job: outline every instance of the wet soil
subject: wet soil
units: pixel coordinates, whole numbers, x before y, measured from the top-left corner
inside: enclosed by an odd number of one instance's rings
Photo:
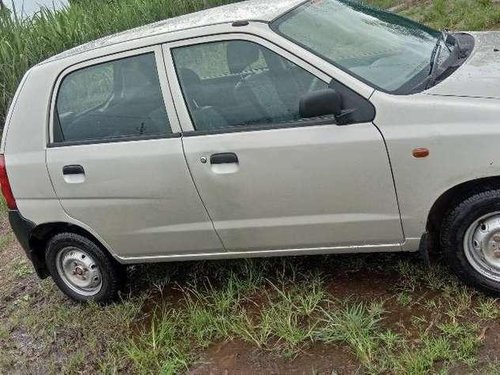
[[[347,348],[339,346],[315,345],[308,348],[293,359],[286,359],[271,351],[263,351],[251,345],[239,340],[214,344],[209,348],[198,363],[194,364],[189,372],[190,375],[227,375],[231,374],[246,375],[260,374],[264,375],[287,374],[316,374],[320,375],[343,374],[354,374],[358,369],[355,358]]]

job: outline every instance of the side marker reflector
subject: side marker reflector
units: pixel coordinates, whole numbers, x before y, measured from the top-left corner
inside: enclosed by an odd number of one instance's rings
[[[430,153],[429,149],[425,148],[417,148],[412,151],[412,155],[416,158],[425,158],[425,157],[429,156]]]

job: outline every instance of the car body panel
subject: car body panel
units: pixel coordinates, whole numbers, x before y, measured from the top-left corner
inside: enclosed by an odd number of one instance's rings
[[[157,255],[220,251],[222,246],[213,229],[212,224],[200,200],[187,169],[182,152],[182,146],[180,138],[54,148],[47,151],[47,163],[54,187],[64,209],[70,216],[92,228],[96,228],[106,242],[115,250],[115,254],[121,257],[134,256],[153,256]],[[82,164],[85,169],[85,183],[68,184],[62,176],[63,165]]]
[[[57,67],[47,66],[43,68],[36,67],[31,69],[26,76],[30,79],[26,79],[17,94],[8,117],[4,131],[4,145],[3,149],[10,182],[14,196],[19,206],[27,205],[34,200],[57,200],[50,181],[45,163],[45,152],[48,136],[48,128],[43,124],[47,124],[50,105],[50,99],[53,85],[58,73]],[[38,93],[34,98],[33,93]],[[14,127],[9,124],[16,124]]]
[[[181,31],[158,36],[126,42],[103,49],[92,50],[41,64],[31,69],[32,78],[28,83],[28,90],[21,90],[21,95],[29,96],[29,90],[35,90],[44,94],[31,102],[24,97],[22,105],[16,107],[13,115],[14,119],[6,124],[5,133],[9,130],[11,123],[29,123],[29,128],[12,127],[12,133],[6,153],[7,164],[16,163],[9,175],[22,214],[37,225],[48,224],[56,222],[69,223],[85,229],[101,242],[115,258],[122,262],[151,261],[158,259],[188,259],[200,252],[207,256],[210,252],[216,257],[225,252],[216,254],[222,247],[219,238],[215,239],[213,231],[199,215],[197,220],[187,220],[198,228],[190,228],[204,234],[197,237],[204,244],[196,250],[188,240],[186,247],[178,246],[168,247],[174,252],[163,256],[158,253],[160,247],[154,245],[151,251],[143,248],[139,249],[136,241],[123,241],[115,243],[117,233],[129,233],[129,239],[137,234],[133,230],[120,228],[118,224],[114,226],[102,216],[95,222],[89,222],[89,216],[92,210],[83,210],[84,215],[78,215],[67,209],[70,204],[83,209],[81,199],[65,200],[59,198],[54,189],[61,190],[60,182],[52,181],[46,168],[41,168],[40,163],[47,152],[47,160],[53,176],[60,178],[60,170],[63,165],[67,165],[71,155],[75,156],[70,149],[80,149],[80,155],[86,154],[94,148],[102,148],[104,145],[78,146],[66,148],[49,148],[52,139],[51,127],[47,129],[40,125],[39,113],[43,113],[47,124],[51,123],[51,107],[54,103],[57,84],[66,72],[124,55],[138,53],[137,51],[150,48],[160,41],[182,40],[193,34],[193,31]],[[249,38],[256,34],[261,34],[268,44],[282,43],[284,47],[288,46],[294,53],[290,55],[299,60],[312,62],[321,74],[336,75],[340,81],[355,87],[362,96],[369,97],[373,89],[301,48],[293,50],[294,44],[272,32],[266,24],[252,23],[245,29],[245,35]],[[37,155],[33,169],[42,174],[37,180],[40,184],[34,185],[25,180],[29,174],[17,168],[17,164],[26,164],[26,158],[33,154],[33,149]],[[228,32],[236,29],[229,24],[203,27],[195,30],[195,34],[214,33],[231,36]],[[400,248],[398,244],[388,244],[366,245],[366,251],[388,250],[393,251]],[[170,229],[168,221],[156,228],[156,235],[162,231],[182,232],[188,230],[175,223]],[[352,246],[330,248],[330,252],[354,251]],[[114,197],[131,197],[122,191],[113,192]],[[31,132],[30,142],[17,141],[26,137],[26,131]],[[119,214],[124,218],[127,213],[135,212],[129,207]],[[119,143],[112,146],[118,148],[111,153],[121,154]],[[175,117],[171,116],[173,127],[178,126]],[[103,159],[96,155],[95,162],[102,163]],[[92,203],[101,204],[103,200],[99,199]],[[36,194],[42,187],[46,190],[42,193]],[[181,255],[176,254],[176,250],[185,252]],[[92,198],[88,194],[79,197]]]
[[[489,31],[491,32],[475,32],[469,33],[475,38],[475,47],[465,63],[460,66],[452,75],[428,90],[424,93],[431,95],[493,98],[500,99],[500,32]]]
[[[382,137],[372,123],[341,127],[331,124],[316,126],[187,137],[183,140],[187,161],[202,199],[227,250],[231,251],[366,245],[397,244],[403,241],[400,220],[388,158]],[[231,170],[200,162],[200,158],[223,152],[235,152],[239,159],[239,165]]]
[[[140,55],[146,53],[154,53],[164,99],[173,133],[169,136],[133,141],[128,140],[74,145],[50,144],[46,151],[47,166],[54,190],[64,210],[69,216],[91,228],[97,228],[100,235],[118,257],[139,256],[147,257],[160,255],[218,251],[223,247],[217,235],[195,188],[185,162],[179,128],[168,86],[160,47],[149,47],[95,60],[91,64],[101,63]],[[82,165],[85,171],[84,176],[63,176],[63,168],[69,165]],[[79,64],[68,69],[59,77],[56,87],[56,93],[63,78],[89,64]],[[55,105],[55,95],[52,102],[53,109]]]
[[[107,48],[127,42],[136,41],[142,41],[148,38],[158,36],[168,36],[180,31],[193,31],[193,29],[220,24],[229,24],[239,21],[245,21],[270,22],[294,7],[304,2],[304,0],[254,0],[240,2],[236,4],[230,4],[171,18],[105,37],[66,51],[50,58],[46,61],[48,62],[73,56],[86,52],[94,52],[98,49]]]
[[[363,254],[383,252],[389,253],[402,251],[401,244],[377,244],[375,245],[336,246],[290,249],[272,249],[248,251],[226,251],[203,253],[195,253],[193,254],[187,253],[179,255],[164,255],[147,257],[143,256],[133,257],[123,257],[117,256],[115,257],[121,264],[133,264],[167,262],[188,261],[238,259],[294,256],[315,255],[346,254],[351,254],[356,253]]]
[[[330,247],[342,247],[387,244],[397,245],[403,242],[400,218],[389,161],[382,136],[372,122],[348,126],[339,126],[332,124],[317,126],[300,126],[292,128],[234,132],[225,134],[197,135],[196,131],[183,138],[185,155],[198,190],[225,248],[231,252],[297,248]],[[206,37],[168,44],[164,49],[169,80],[183,130],[189,132],[193,127],[178,81],[169,48],[219,41],[242,40],[252,41],[273,51],[327,82],[331,81],[330,77],[262,38],[241,34]],[[239,165],[233,169],[200,162],[203,157],[209,159],[213,153],[235,152],[239,159]]]
[[[256,36],[280,47],[299,58],[309,63],[329,76],[333,76],[340,82],[367,98],[374,92],[374,88],[352,76],[348,73],[336,67],[310,52],[274,32],[267,23],[252,21],[246,26],[235,27],[230,23],[225,23],[210,25],[164,33],[155,34],[138,39],[125,39],[121,42],[108,45],[104,48],[87,48],[72,54],[53,60],[46,60],[38,65],[43,69],[47,64],[51,69],[56,68],[61,72],[69,67],[87,62],[91,63],[94,60],[134,50],[153,46],[196,38],[200,38],[200,42],[203,42],[203,38],[210,38],[214,35],[220,36],[225,35],[231,37],[235,34],[249,37]]]
[[[400,96],[383,93],[273,32],[266,23],[298,4],[299,0],[269,2],[258,0],[215,9],[166,21],[101,39],[51,58],[30,69],[20,86],[7,117],[1,149],[5,156],[10,182],[20,213],[35,224],[69,223],[87,230],[121,263],[131,263],[195,259],[379,251],[415,251],[426,228],[429,211],[438,198],[451,188],[467,181],[500,175],[498,153],[500,106],[500,69],[494,49],[500,42],[499,33],[473,33],[477,45],[468,60],[446,80],[419,94]],[[67,71],[149,48],[156,50],[158,60],[161,46],[182,45],[196,37],[198,42],[227,38],[257,40],[325,80],[332,77],[370,101],[377,111],[374,122],[341,127],[329,125],[210,135],[51,148],[51,113],[58,82]],[[172,70],[168,47],[164,49],[167,76],[161,79],[173,132],[192,132],[193,128]],[[241,172],[216,175],[209,165],[202,165],[199,158],[216,152],[236,151],[241,159]],[[78,164],[81,159],[88,159],[89,184],[70,189],[60,180],[63,165]],[[421,159],[414,158],[411,151],[418,147],[428,147],[431,156]],[[234,27],[232,21],[250,20],[248,26]],[[224,250],[219,234],[227,246]]]
[[[419,94],[408,96],[394,96],[377,92],[370,98],[378,110],[374,122],[380,129],[386,141],[395,179],[400,205],[403,225],[407,241],[406,248],[415,248],[422,234],[426,229],[428,217],[431,209],[440,196],[450,189],[468,181],[500,175],[500,158],[498,145],[500,141],[500,128],[499,124],[500,106],[498,101],[493,99],[454,97],[442,97]],[[412,154],[413,149],[422,147],[429,149],[430,154],[427,158],[417,159]]]

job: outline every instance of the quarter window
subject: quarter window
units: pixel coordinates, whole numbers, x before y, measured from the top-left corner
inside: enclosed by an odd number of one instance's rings
[[[271,124],[280,124],[300,121],[299,106],[301,98],[306,94],[327,88],[328,84],[281,56],[262,46],[252,42],[236,40],[195,45],[173,49],[173,59],[184,96],[196,130],[206,131],[234,127]]]
[[[71,142],[99,140],[118,140],[129,137],[146,137],[167,135],[171,130],[160,86],[154,53],[122,59],[85,68],[72,73],[65,77],[61,84],[57,98],[54,129],[54,142]]]

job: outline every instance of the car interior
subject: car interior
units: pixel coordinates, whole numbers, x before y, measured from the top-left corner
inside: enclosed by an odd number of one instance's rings
[[[60,124],[54,128],[60,132],[54,136],[64,141],[85,140],[122,137],[163,135],[168,132],[169,123],[161,91],[157,72],[153,55],[144,55],[135,58],[120,60],[117,64],[113,64],[113,87],[108,99],[102,104],[78,113],[72,112],[60,113],[56,118],[56,126],[58,119]]]
[[[194,123],[197,130],[211,130],[221,128],[296,121],[300,120],[299,111],[300,98],[309,91],[321,88],[326,88],[327,84],[321,81],[308,72],[282,58],[269,50],[254,43],[239,41],[226,42],[226,52],[229,74],[219,77],[211,78],[201,78],[199,74],[192,69],[181,66],[177,66],[178,77]],[[251,68],[260,60],[263,67],[256,69]]]

